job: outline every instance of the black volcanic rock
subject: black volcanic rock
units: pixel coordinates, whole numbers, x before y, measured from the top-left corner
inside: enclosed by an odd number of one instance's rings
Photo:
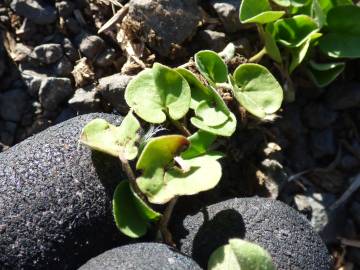
[[[178,208],[174,214],[170,227],[175,241],[183,253],[193,258],[200,266],[205,268],[209,257],[216,248],[227,243],[229,238],[239,238],[254,242],[265,248],[271,254],[277,270],[326,270],[331,269],[331,259],[325,246],[320,238],[314,231],[307,220],[293,209],[278,201],[260,198],[236,198],[208,206],[202,209],[196,209],[197,202],[192,201],[188,206],[186,201],[178,201]]]
[[[180,270],[201,270],[201,268],[190,258],[177,252],[167,245],[158,243],[139,243],[137,244],[127,245],[107,251],[100,255],[90,260],[78,270],[96,270],[100,269],[105,270]]]
[[[111,200],[113,191],[116,184],[121,178],[121,169],[117,159],[91,151],[77,142],[82,128],[89,121],[97,117],[101,117],[119,125],[121,117],[103,114],[90,114],[71,119],[50,128],[45,131],[26,140],[0,154],[0,269],[75,269],[92,257],[118,245],[128,242],[115,227],[111,212]]]

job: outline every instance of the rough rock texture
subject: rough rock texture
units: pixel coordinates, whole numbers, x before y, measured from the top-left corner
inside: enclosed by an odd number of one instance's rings
[[[128,245],[110,250],[92,259],[78,269],[81,270],[95,270],[99,269],[108,270],[187,270],[200,270],[201,268],[190,258],[177,252],[170,247],[159,243],[141,243],[137,244]]]
[[[241,2],[240,0],[211,0],[210,3],[212,7],[213,7],[220,19],[226,31],[230,33],[236,32],[242,28],[242,24],[240,23],[239,16],[239,9]]]
[[[196,30],[199,20],[197,1],[195,0],[131,0],[129,3],[129,11],[128,18],[124,22],[129,26],[131,31],[139,38],[148,43],[150,47],[158,52],[161,56],[167,56],[170,52],[173,44],[182,44],[184,41],[192,36]]]
[[[233,199],[211,205],[203,209],[195,209],[197,203],[193,201],[189,204],[185,201],[179,201],[178,206],[185,210],[177,209],[177,213],[173,215],[170,229],[181,251],[198,262],[201,267],[206,267],[207,261],[211,253],[218,247],[226,243],[229,238],[243,238],[259,244],[269,251],[278,270],[298,269],[305,270],[314,270],[331,269],[331,260],[326,248],[318,235],[314,232],[309,223],[305,218],[281,202],[259,198],[243,198],[241,199]],[[187,212],[185,219],[183,213]]]
[[[92,257],[121,244],[124,239],[115,227],[111,213],[111,199],[114,187],[121,177],[121,170],[117,160],[108,156],[97,153],[93,153],[85,147],[79,145],[78,140],[81,130],[88,121],[97,117],[102,117],[119,125],[120,117],[103,114],[90,114],[74,118],[50,128],[24,141],[0,154],[0,269],[73,269],[81,265]]]
[[[46,3],[42,1],[28,0],[13,0],[10,5],[13,10],[19,15],[23,16],[33,21],[34,23],[43,25],[52,23],[57,19],[57,15],[55,7],[50,5],[44,4]]]

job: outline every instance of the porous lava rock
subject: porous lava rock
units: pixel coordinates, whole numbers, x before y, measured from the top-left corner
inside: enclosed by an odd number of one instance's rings
[[[111,248],[128,242],[117,229],[112,218],[111,207],[111,198],[117,182],[122,179],[122,173],[117,159],[91,151],[78,143],[80,133],[85,124],[96,117],[100,117],[117,124],[121,122],[121,117],[105,114],[88,114],[71,119],[50,128],[24,141],[0,154],[0,269],[75,269],[91,258]]]
[[[173,216],[171,224],[171,229],[175,241],[179,247],[180,251],[194,259],[201,267],[206,268],[208,258],[216,248],[227,243],[230,238],[239,238],[254,242],[265,248],[271,254],[277,270],[295,269],[302,270],[330,270],[332,262],[325,245],[306,219],[291,208],[279,201],[261,198],[234,198],[202,208],[196,207],[196,202],[179,201],[177,210]]]
[[[201,268],[190,258],[177,252],[172,248],[164,244],[156,243],[140,243],[136,244],[133,244],[120,247],[107,251],[96,257],[90,260],[78,270],[95,270],[99,269],[108,270],[187,270],[201,270]]]

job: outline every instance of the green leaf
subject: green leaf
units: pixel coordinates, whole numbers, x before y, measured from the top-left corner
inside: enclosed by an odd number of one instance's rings
[[[234,71],[234,77],[230,79],[234,89],[234,96],[245,109],[254,115],[260,118],[264,118],[267,114],[271,114],[277,111],[281,106],[283,98],[283,91],[276,79],[265,67],[257,64],[242,64]]]
[[[127,103],[141,118],[150,123],[161,123],[165,121],[167,115],[175,120],[182,118],[188,111],[190,104],[191,96],[190,87],[185,79],[177,72],[156,62],[151,70],[144,70],[137,75],[128,85],[125,92],[125,99]]]
[[[207,50],[203,50],[196,53],[194,57],[196,66],[199,71],[209,82],[210,83],[214,84],[215,83],[222,83],[227,81],[228,71],[226,64],[224,62],[218,54],[212,51]]]
[[[300,7],[304,6],[308,4],[309,0],[271,0],[275,3],[280,6],[285,7],[289,7],[291,6],[296,7]]]
[[[140,124],[131,111],[130,111],[124,119],[119,127],[110,124],[106,121],[102,119],[94,119],[86,125],[82,131],[80,138],[80,142],[90,147],[91,149],[103,152],[113,156],[118,157],[121,155],[128,160],[132,160],[137,156],[138,150],[135,144],[139,137],[138,132],[140,128]]]
[[[292,54],[292,59],[291,63],[289,67],[289,74],[291,74],[295,69],[297,67],[302,63],[306,56],[311,44],[315,43],[313,42],[315,41],[322,36],[322,34],[317,32],[315,33],[313,33],[305,43],[303,43],[300,47],[290,48],[291,56]]]
[[[326,15],[324,11],[323,10],[320,5],[319,0],[312,0],[311,9],[311,17],[315,20],[317,24],[320,29],[326,24]]]
[[[162,187],[155,193],[147,193],[148,198],[151,203],[158,204],[164,204],[168,202],[173,198],[177,196],[192,195],[214,188],[220,180],[222,172],[220,163],[214,159],[206,155],[188,159],[182,159],[178,156],[178,162],[181,162],[181,168],[175,166],[168,169],[164,175]]]
[[[210,257],[208,265],[208,270],[221,270],[225,269],[230,270],[274,270],[276,269],[272,261],[270,254],[264,249],[258,245],[253,243],[248,242],[240,239],[230,239],[228,244],[220,247],[213,252]]]
[[[318,87],[324,87],[326,86],[336,79],[336,77],[342,73],[345,67],[345,63],[343,62],[331,63],[316,63],[310,60],[308,68],[308,73],[310,77],[313,81]]]
[[[276,41],[283,45],[287,47],[298,47],[302,45],[311,37],[311,35],[319,31],[319,29],[315,21],[310,17],[306,15],[298,15],[291,18],[280,19],[272,24],[267,25],[266,31],[272,34]]]
[[[211,104],[207,101],[205,100],[201,102],[200,102],[198,106],[195,111],[196,116],[197,116],[202,119],[204,124],[211,127],[220,125],[224,123],[228,120],[228,115],[223,111],[215,104]]]
[[[211,93],[209,89],[201,83],[197,77],[190,71],[186,69],[182,68],[176,68],[175,70],[184,77],[187,81],[191,89],[191,99],[190,108],[194,110],[195,110],[200,102],[204,100],[208,100],[211,95]]]
[[[241,1],[240,12],[240,21],[243,23],[255,23],[264,24],[272,22],[277,20],[282,17],[285,13],[284,11],[272,11],[271,8],[270,4],[268,0],[256,0],[258,1],[250,0],[243,0]]]
[[[318,0],[320,6],[325,15],[326,16],[329,11],[335,7],[346,5],[354,5],[352,1],[353,0]]]
[[[324,35],[320,40],[319,46],[321,51],[331,57],[338,58],[356,58],[360,57],[360,49],[359,45],[360,39],[360,23],[358,19],[360,15],[360,7],[355,6],[351,5],[341,6],[335,7],[329,11],[327,18],[328,28],[329,33]]]
[[[206,153],[211,145],[215,140],[217,136],[213,134],[202,130],[199,130],[187,139],[190,141],[190,145],[188,149],[181,154],[181,158],[188,159],[199,156]]]
[[[334,58],[360,58],[360,36],[354,36],[345,34],[335,33],[328,33],[323,36],[320,40],[319,45],[320,50],[327,55]]]
[[[235,132],[237,123],[236,118],[233,113],[230,112],[230,114],[228,120],[224,123],[218,126],[208,126],[200,117],[196,116],[192,117],[190,120],[193,125],[198,128],[202,130],[213,134],[216,135],[227,137],[229,137]]]
[[[142,200],[130,186],[130,187],[134,200],[137,210],[143,219],[154,222],[159,220],[160,219],[162,215],[154,210]]]
[[[282,61],[281,55],[278,47],[275,40],[271,34],[266,31],[264,31],[264,36],[265,48],[267,53],[272,59],[278,63],[281,63]]]
[[[113,197],[113,214],[117,228],[124,234],[132,238],[137,238],[142,236],[146,234],[149,223],[139,212],[137,207],[131,190],[128,181],[124,180],[119,183],[115,190]]]
[[[145,171],[155,167],[164,167],[168,165],[173,159],[176,156],[186,148],[190,143],[187,138],[181,135],[164,135],[166,136],[161,136],[150,139],[144,148],[138,160],[136,165],[136,169]]]

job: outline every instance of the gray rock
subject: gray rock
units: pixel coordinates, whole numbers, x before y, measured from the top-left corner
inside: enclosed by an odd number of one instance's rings
[[[242,1],[236,0],[211,0],[210,3],[212,7],[213,7],[220,19],[226,31],[226,32],[231,33],[235,32],[241,29],[242,28],[242,24],[240,23],[239,16],[239,9],[241,2]]]
[[[49,44],[43,44],[36,47],[34,49],[31,55],[32,58],[37,60],[42,63],[47,64],[51,64],[56,62],[63,56],[63,52],[62,48],[60,44],[51,43]]]
[[[0,95],[0,117],[5,120],[8,121],[18,122],[20,121],[29,97],[24,89],[14,89],[6,92]]]
[[[57,14],[56,10],[53,6],[46,4],[42,1],[34,0],[12,0],[10,6],[18,15],[28,18],[37,24],[45,25],[52,23],[57,19]]]
[[[112,249],[92,259],[78,269],[81,270],[95,270],[99,269],[108,270],[187,270],[201,270],[201,268],[190,258],[177,252],[172,248],[166,245],[159,243],[139,243],[137,244],[128,245]]]
[[[76,19],[72,17],[69,17],[65,19],[65,25],[67,30],[72,34],[79,34],[81,31],[81,27],[79,23]]]
[[[333,129],[329,128],[327,128],[323,130],[312,130],[310,134],[310,143],[312,152],[314,157],[317,158],[322,158],[327,156],[331,156],[336,154],[336,146]]]
[[[46,74],[42,74],[37,72],[38,71],[30,70],[31,69],[27,70],[26,69],[21,71],[21,75],[27,87],[28,92],[31,96],[36,97],[38,96],[39,91],[41,83],[45,78],[46,80]]]
[[[52,111],[56,110],[60,104],[64,102],[69,98],[70,98],[74,91],[71,84],[71,80],[67,78],[46,77],[48,78],[42,80],[39,91],[39,100],[43,108],[47,110]]]
[[[118,125],[120,121],[119,117],[102,114],[92,114],[75,118],[52,127],[24,141],[0,154],[0,225],[2,229],[0,240],[0,264],[2,269],[75,269],[94,256],[114,247],[127,242],[115,227],[111,212],[111,200],[113,191],[117,181],[122,177],[118,160],[98,153],[93,153],[87,148],[79,145],[78,140],[82,127],[91,120],[98,117],[104,118]]]
[[[76,49],[72,43],[68,38],[64,38],[62,44],[65,54],[71,61],[74,61],[78,59],[79,57],[79,55]]]
[[[133,77],[126,75],[118,73],[113,75],[101,78],[99,81],[98,89],[100,94],[104,100],[117,110],[122,113],[126,113],[129,109],[124,97],[124,92],[128,84]]]
[[[345,83],[342,82],[341,84],[338,83],[331,86],[328,90],[326,96],[326,100],[329,107],[333,109],[340,110],[352,108],[360,106],[360,83],[355,82]]]
[[[76,38],[77,41],[79,45],[79,50],[89,59],[94,59],[97,55],[99,53],[105,48],[105,43],[103,39],[98,36],[89,34],[84,32],[84,33],[79,34]]]
[[[68,101],[69,107],[80,113],[84,113],[95,112],[100,109],[100,100],[97,96],[97,91],[93,90],[87,91],[85,89],[81,88],[76,90],[74,96]]]
[[[73,65],[69,59],[65,56],[63,56],[53,67],[54,72],[57,76],[64,77],[70,76],[72,71],[73,71]]]
[[[111,48],[109,48],[105,50],[105,51],[98,55],[98,56],[95,61],[95,64],[100,67],[107,67],[113,64],[114,61],[116,57],[116,54],[115,49]]]
[[[195,41],[196,42],[201,46],[201,49],[209,49],[218,52],[222,51],[226,46],[227,45],[226,41],[226,37],[225,33],[210,30],[206,29],[207,30],[200,30],[196,36]]]
[[[0,122],[1,127],[0,132],[0,141],[2,144],[10,146],[11,145],[14,143],[15,133],[16,135],[17,124],[13,122],[7,121],[3,122]]]
[[[67,1],[59,1],[61,2],[56,2],[56,4],[55,4],[59,14],[59,16],[63,17],[67,17],[71,15],[75,7],[73,2]]]
[[[171,223],[171,229],[173,236],[181,251],[195,260],[201,267],[205,267],[210,254],[218,247],[226,243],[231,238],[241,238],[261,245],[271,254],[276,268],[280,270],[291,269],[312,270],[331,269],[331,259],[325,246],[318,235],[314,232],[307,220],[293,209],[278,201],[260,198],[237,198],[211,205],[199,210],[196,202],[179,201],[178,206],[183,208],[174,213]]]
[[[304,116],[303,114],[305,125],[306,125],[311,128],[320,129],[326,128],[336,121],[338,115],[336,111],[331,110],[321,103],[311,103],[305,107],[304,112]]]
[[[181,45],[184,41],[192,37],[195,32],[200,19],[196,0],[179,0],[175,1],[163,0],[131,0],[129,3],[129,8],[128,19],[125,19],[124,22],[134,26],[133,34],[148,44],[150,48],[154,49],[158,53],[163,56],[167,56],[171,53],[172,44],[177,44]],[[135,29],[136,25],[140,25],[140,29]]]

